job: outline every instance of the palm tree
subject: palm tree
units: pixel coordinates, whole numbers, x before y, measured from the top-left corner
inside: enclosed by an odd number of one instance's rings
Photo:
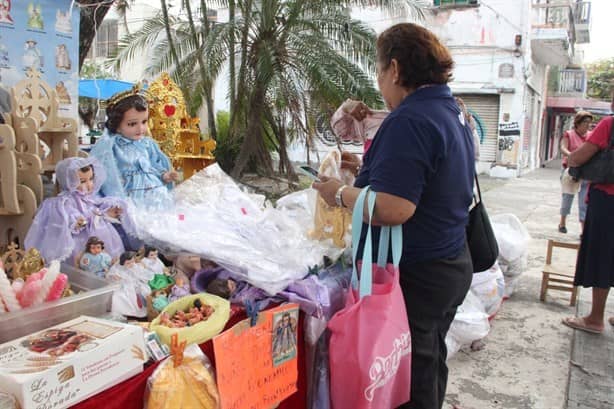
[[[121,18],[124,26],[124,28],[127,34],[130,34],[130,32],[127,20],[127,11],[130,10],[131,6],[134,2],[134,0],[116,0],[115,3],[115,7],[116,11]]]
[[[127,63],[142,48],[155,48],[147,70],[151,75],[164,70],[170,71],[179,84],[192,90],[201,90],[204,97],[227,63],[230,67],[229,96],[231,109],[230,134],[241,147],[232,171],[233,176],[239,176],[247,169],[260,171],[269,174],[273,172],[270,150],[278,150],[280,159],[279,170],[289,176],[293,174],[287,155],[286,148],[291,138],[302,138],[308,141],[312,135],[315,113],[329,113],[347,97],[359,98],[370,104],[381,105],[381,99],[372,82],[375,60],[375,33],[366,25],[350,17],[350,6],[377,6],[398,12],[402,7],[408,13],[421,16],[417,0],[258,0],[210,1],[200,0],[202,14],[207,6],[228,7],[231,12],[228,22],[209,24],[204,13],[200,21],[160,15],[146,22],[142,29],[121,40],[116,60],[117,64]]]

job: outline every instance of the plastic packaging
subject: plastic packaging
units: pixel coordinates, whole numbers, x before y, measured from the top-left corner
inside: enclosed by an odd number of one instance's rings
[[[196,345],[189,345],[183,352],[183,357],[179,365],[175,367],[175,357],[169,357],[158,366],[148,380],[145,395],[144,409],[191,409],[195,408],[208,409],[216,409],[220,407],[220,398],[216,385],[211,364],[209,360]]]
[[[503,300],[505,288],[505,282],[503,274],[497,262],[488,270],[473,275],[471,287],[471,291],[475,294],[485,308],[485,312],[491,317],[497,312]]]
[[[176,202],[174,207],[162,210],[134,211],[139,237],[146,242],[170,252],[189,252],[210,260],[227,269],[253,285],[273,295],[281,291],[290,283],[307,275],[309,267],[320,264],[325,255],[335,260],[343,251],[326,241],[320,242],[307,238],[308,227],[293,218],[293,212],[286,211],[287,207],[278,209],[264,206],[239,188],[230,177],[214,164],[200,171],[174,190]]]
[[[490,330],[490,326],[486,312],[482,304],[476,295],[470,290],[465,299],[458,309],[454,319],[446,336],[446,344],[448,351],[448,360],[462,347],[470,345],[473,341],[481,339],[487,336]]]
[[[518,218],[512,214],[501,214],[491,217],[491,222],[500,250],[498,262],[505,279],[505,298],[511,296],[518,283],[517,278],[527,269],[528,259],[528,246],[531,238],[526,228]]]

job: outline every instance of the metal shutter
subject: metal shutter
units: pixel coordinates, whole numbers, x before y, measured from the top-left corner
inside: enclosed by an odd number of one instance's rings
[[[469,111],[476,119],[477,128],[481,138],[480,155],[480,162],[495,162],[497,153],[498,141],[498,133],[499,113],[500,99],[498,94],[494,95],[490,94],[454,94],[462,98]]]

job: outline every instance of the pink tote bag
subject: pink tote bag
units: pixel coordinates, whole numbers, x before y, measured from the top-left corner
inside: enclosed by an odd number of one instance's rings
[[[372,265],[371,222],[376,194],[367,187],[361,191],[354,208],[352,226],[353,273],[351,286],[348,292],[345,307],[334,315],[327,325],[331,333],[329,349],[331,384],[331,401],[333,409],[380,409],[395,408],[410,400],[411,362],[411,338],[404,300],[399,283],[399,266],[402,250],[402,226],[382,227],[379,241],[378,263]],[[361,231],[365,197],[368,197],[369,222],[362,260],[362,266],[359,280],[357,264],[357,252]],[[392,242],[393,264],[386,264],[389,242]]]

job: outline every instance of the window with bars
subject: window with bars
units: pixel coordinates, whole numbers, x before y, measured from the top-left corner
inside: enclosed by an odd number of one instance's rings
[[[111,20],[106,20],[98,27],[95,42],[90,48],[88,52],[87,58],[92,58],[94,57],[93,53],[96,53],[95,57],[100,58],[108,58],[115,52],[118,46],[118,20],[113,19]]]
[[[444,7],[465,6],[475,6],[479,5],[479,0],[433,0],[433,6],[438,7]]]

